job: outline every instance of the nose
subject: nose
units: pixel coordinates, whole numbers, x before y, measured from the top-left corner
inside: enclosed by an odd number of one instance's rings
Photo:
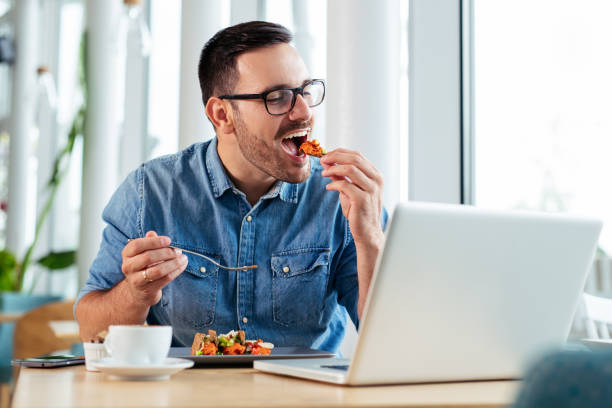
[[[302,95],[298,94],[296,98],[295,104],[291,111],[289,111],[289,119],[296,121],[300,120],[301,121],[310,120],[312,116],[312,109],[308,105]]]

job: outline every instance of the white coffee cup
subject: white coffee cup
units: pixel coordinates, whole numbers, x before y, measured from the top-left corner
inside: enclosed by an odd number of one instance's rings
[[[172,326],[166,326],[121,325],[111,325],[107,336],[104,343],[109,354],[114,362],[118,364],[133,365],[158,365],[163,363],[169,351],[172,338]]]

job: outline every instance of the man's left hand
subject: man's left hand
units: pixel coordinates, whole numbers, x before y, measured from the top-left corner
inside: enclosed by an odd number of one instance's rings
[[[379,170],[359,152],[341,148],[331,151],[320,159],[323,169],[322,176],[331,178],[332,182],[326,185],[326,189],[339,192],[342,210],[344,215],[347,219],[357,248],[362,247],[366,248],[381,247],[384,240],[384,236],[381,225],[383,178]]]

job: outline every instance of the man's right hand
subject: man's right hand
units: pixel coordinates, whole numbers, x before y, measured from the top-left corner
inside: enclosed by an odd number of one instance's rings
[[[148,231],[145,237],[132,240],[125,246],[122,252],[122,271],[125,276],[130,291],[135,301],[147,306],[153,306],[161,300],[163,288],[183,272],[187,265],[187,257],[178,250],[168,247],[171,242],[170,238],[165,236],[159,236],[153,231]]]

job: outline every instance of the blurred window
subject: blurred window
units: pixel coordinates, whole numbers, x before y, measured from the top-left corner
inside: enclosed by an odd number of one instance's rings
[[[521,208],[538,210],[582,213],[601,217],[605,223],[600,242],[604,250],[612,251],[612,191],[609,178],[612,173],[612,114],[612,49],[609,42],[612,37],[612,2],[604,0],[474,0],[474,139],[475,205],[503,209]]]

